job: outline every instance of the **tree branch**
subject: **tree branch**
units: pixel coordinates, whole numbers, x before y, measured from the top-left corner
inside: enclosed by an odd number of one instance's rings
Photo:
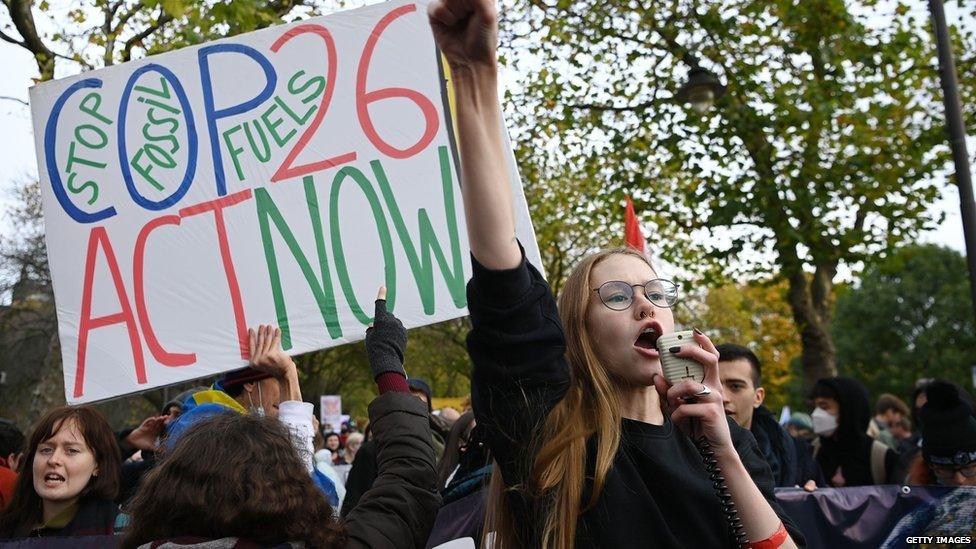
[[[620,112],[643,111],[659,105],[665,102],[654,99],[635,104],[621,106],[590,103],[568,104],[567,107],[576,110],[590,110]]]
[[[19,98],[11,96],[0,95],[0,100],[7,100],[16,102],[21,104],[25,106],[29,106],[28,102]]]
[[[29,51],[34,55],[42,80],[51,80],[54,76],[55,55],[44,43],[37,31],[32,12],[31,0],[9,0],[8,8],[11,19],[19,34],[23,37],[23,41],[20,45]]]
[[[19,41],[8,35],[0,31],[0,39],[5,41],[22,47],[27,48],[26,43],[22,41]]]
[[[126,41],[123,48],[122,61],[127,62],[131,60],[132,49],[137,45],[142,45],[142,41],[150,36],[162,27],[172,21],[173,17],[166,13],[161,13],[156,22],[150,25],[142,31]]]

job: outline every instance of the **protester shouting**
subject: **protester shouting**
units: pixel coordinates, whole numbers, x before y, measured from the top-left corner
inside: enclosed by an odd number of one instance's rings
[[[181,538],[179,547],[228,547],[275,546],[420,548],[427,539],[439,501],[437,493],[434,451],[431,445],[426,405],[409,394],[403,362],[407,334],[401,323],[386,310],[384,289],[376,301],[375,327],[367,331],[367,346],[371,369],[381,395],[369,405],[370,424],[378,453],[379,475],[372,489],[363,495],[356,508],[340,523],[333,515],[321,493],[315,489],[282,424],[254,414],[219,413],[188,428],[147,478],[130,506],[131,526],[124,536],[123,547],[157,547],[153,542]]]
[[[16,539],[30,537],[110,535],[114,532],[118,510],[114,500],[118,492],[120,468],[119,451],[114,434],[104,417],[94,408],[86,406],[75,407],[63,406],[48,412],[39,422],[30,436],[12,500],[0,514],[0,539]]]
[[[468,303],[473,325],[467,344],[473,362],[472,383],[473,406],[478,426],[484,426],[497,469],[492,475],[485,532],[494,532],[495,547],[713,547],[738,545],[691,434],[706,439],[749,540],[794,546],[773,498],[771,474],[750,434],[727,419],[723,410],[715,347],[701,331],[676,353],[705,365],[705,384],[687,381],[671,386],[663,379],[655,338],[674,330],[671,301],[660,288],[666,285],[641,253],[623,250],[604,251],[582,260],[567,280],[558,311],[550,289],[538,271],[527,263],[517,240],[498,96],[497,15],[493,0],[434,0],[428,11],[436,42],[450,64],[457,115],[464,202],[474,275],[468,287]]]

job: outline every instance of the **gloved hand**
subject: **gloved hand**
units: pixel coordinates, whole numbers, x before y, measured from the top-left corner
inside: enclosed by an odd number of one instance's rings
[[[406,330],[400,320],[386,310],[386,291],[385,287],[381,287],[375,303],[374,323],[367,329],[365,339],[366,350],[374,379],[387,372],[396,372],[406,377],[403,363],[407,340]]]

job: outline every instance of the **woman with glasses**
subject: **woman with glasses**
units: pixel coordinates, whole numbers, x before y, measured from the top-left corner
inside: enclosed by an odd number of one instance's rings
[[[494,547],[793,547],[800,537],[773,500],[772,477],[751,434],[727,420],[723,410],[715,346],[698,330],[693,342],[668,350],[705,366],[705,377],[698,381],[686,380],[672,386],[664,380],[656,340],[676,329],[671,310],[678,298],[674,283],[662,279],[643,256],[631,250],[608,250],[587,257],[574,269],[557,304],[541,274],[526,261],[516,238],[497,90],[497,16],[493,0],[436,0],[428,9],[436,41],[450,64],[456,102],[464,203],[474,272],[467,293],[473,328],[467,343],[473,363],[472,382],[473,409],[495,460],[484,531],[494,538]]]

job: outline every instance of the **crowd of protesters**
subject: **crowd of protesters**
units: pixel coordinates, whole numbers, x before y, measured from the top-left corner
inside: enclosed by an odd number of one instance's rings
[[[761,362],[753,350],[733,342],[715,342],[696,328],[692,341],[669,351],[704,366],[704,379],[671,383],[663,377],[656,339],[677,329],[671,310],[678,296],[644,255],[628,249],[605,250],[587,257],[572,271],[557,301],[542,275],[527,261],[515,234],[497,95],[497,14],[490,0],[436,0],[429,8],[432,30],[452,69],[473,274],[468,290],[472,392],[469,409],[433,411],[431,387],[405,372],[406,330],[386,308],[384,289],[377,298],[373,324],[365,333],[365,345],[379,396],[370,405],[367,425],[319,426],[302,395],[295,364],[280,348],[281,330],[265,325],[249,331],[250,366],[178,396],[134,429],[114,433],[94,407],[60,407],[44,415],[27,438],[10,422],[0,420],[0,539],[58,536],[117,536],[122,547],[426,547],[464,534],[493,547],[645,547],[650,539],[664,547],[709,546],[791,547],[804,545],[804,537],[774,498],[774,487],[825,488],[885,484],[976,485],[976,421],[972,398],[959,387],[940,379],[921,382],[907,405],[894,395],[881,395],[872,414],[868,392],[857,380],[840,377],[819,380],[812,389],[810,414],[796,413],[783,425],[765,405]],[[446,534],[436,528],[445,515],[468,512],[462,531]]]

